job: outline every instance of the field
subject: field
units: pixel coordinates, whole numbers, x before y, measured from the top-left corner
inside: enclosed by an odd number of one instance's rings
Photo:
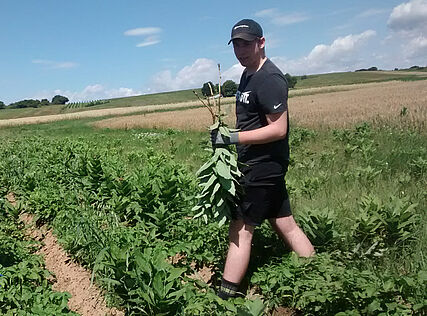
[[[133,107],[140,107],[148,105],[171,105],[171,104],[191,102],[196,100],[192,89],[179,91],[151,94],[122,98],[110,99],[108,103],[85,108],[67,108],[67,106],[57,105],[46,106],[39,108],[8,109],[4,110],[0,110],[0,125],[2,120],[26,117],[35,117],[49,115],[58,115],[97,110],[104,109]],[[349,89],[358,84],[372,82],[384,82],[396,80],[403,81],[414,81],[427,79],[427,72],[423,71],[377,71],[375,72],[352,72],[310,75],[304,80],[299,80],[293,93],[298,94],[298,90],[302,89],[307,93],[317,93],[316,90],[324,91],[337,89],[334,86],[344,86],[348,88],[340,87],[338,89]],[[201,95],[200,89],[195,90]],[[309,92],[312,87],[314,92]]]
[[[37,251],[40,242],[34,241],[25,231],[45,229],[53,234],[72,261],[92,272],[93,281],[104,293],[108,304],[129,315],[424,315],[427,311],[427,268],[426,263],[427,227],[427,141],[426,128],[427,80],[417,80],[341,85],[331,79],[327,85],[293,90],[289,102],[291,121],[291,159],[287,182],[294,216],[316,247],[316,257],[308,259],[298,258],[283,245],[266,223],[256,230],[251,261],[244,283],[243,298],[223,302],[216,296],[227,248],[227,227],[192,218],[198,188],[195,172],[209,156],[207,127],[210,123],[207,110],[181,99],[179,105],[155,107],[129,102],[123,99],[119,111],[127,105],[136,112],[120,112],[45,123],[0,127],[0,314],[42,314],[69,315],[75,312],[85,315],[98,315],[94,309],[90,312],[68,307],[70,289],[58,289],[55,285],[60,277],[50,275]],[[23,214],[34,219],[35,226],[30,227],[23,222]],[[231,103],[226,106],[230,125],[234,122]]]
[[[412,126],[425,131],[427,119],[427,86],[426,81],[401,82],[389,82],[347,86],[336,86],[324,88],[315,88],[291,91],[289,102],[290,115],[291,119],[296,125],[311,128],[347,128],[364,121],[371,122],[376,125],[392,121],[401,127]],[[205,130],[211,120],[209,112],[202,108],[171,112],[155,113],[109,118],[95,122],[94,126],[104,128],[124,129],[145,128],[161,128],[165,127],[183,130]],[[225,107],[225,112],[230,115],[226,118],[229,125],[233,126],[235,117],[232,104],[228,103]]]

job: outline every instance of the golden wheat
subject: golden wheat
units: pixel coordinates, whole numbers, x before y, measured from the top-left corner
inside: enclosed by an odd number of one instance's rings
[[[48,115],[0,120],[0,127],[5,126],[9,126],[45,123],[56,121],[69,120],[95,117],[112,116],[118,116],[141,112],[149,112],[161,110],[179,109],[185,107],[200,107],[200,101],[192,101],[190,102],[186,102],[170,104],[137,106],[106,109],[90,110],[78,112],[62,114]],[[221,101],[224,103],[232,103],[235,98],[225,98]]]
[[[336,128],[339,127],[349,127],[360,122],[365,121],[377,123],[385,123],[385,122],[407,126],[412,125],[420,129],[424,129],[427,119],[427,81],[402,82],[388,82],[371,84],[367,84],[355,90],[297,97],[289,99],[290,115],[293,121],[299,125],[313,128],[326,127]]]
[[[393,124],[402,127],[412,126],[424,131],[427,120],[427,81],[423,81],[403,82],[398,81],[355,85],[305,89],[322,93],[311,95],[295,96],[289,99],[289,111],[292,124],[312,128],[332,128],[351,127],[360,122],[365,121],[372,122],[376,124]],[[185,130],[205,130],[211,123],[210,113],[203,108],[189,110],[146,114],[106,119],[93,124],[98,127],[105,128],[132,129],[137,128],[171,128]],[[227,108],[230,115],[225,119],[229,125],[234,126],[234,112],[229,104]],[[305,93],[297,90],[292,90],[291,94]],[[328,93],[328,88],[335,92]]]

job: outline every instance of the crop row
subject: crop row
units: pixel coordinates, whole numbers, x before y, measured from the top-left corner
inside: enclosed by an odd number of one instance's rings
[[[90,107],[92,106],[105,104],[111,102],[108,100],[93,100],[91,101],[72,102],[66,104],[65,108],[69,109],[78,108]]]
[[[156,142],[164,141],[162,137],[146,142],[142,138],[140,147],[124,152],[118,139],[110,138],[73,138],[53,139],[34,136],[3,141],[0,156],[0,186],[16,193],[27,211],[34,213],[38,222],[51,225],[64,247],[78,261],[93,271],[94,280],[105,288],[110,303],[126,310],[128,314],[211,315],[258,315],[277,306],[288,306],[302,311],[307,315],[414,314],[426,308],[426,268],[422,261],[398,273],[388,262],[400,254],[407,253],[410,258],[414,258],[413,246],[421,244],[415,237],[422,229],[423,214],[416,202],[417,194],[405,196],[392,191],[380,195],[375,185],[389,180],[399,190],[408,180],[422,185],[427,166],[416,151],[394,160],[393,154],[382,157],[374,140],[375,134],[368,125],[362,125],[353,130],[336,131],[329,140],[336,147],[315,155],[305,145],[315,140],[317,135],[305,129],[293,129],[291,145],[294,150],[288,186],[296,206],[304,204],[294,215],[317,248],[317,255],[310,259],[297,258],[294,254],[284,252],[283,247],[266,224],[256,231],[254,251],[248,281],[260,298],[252,301],[241,298],[224,302],[215,295],[227,246],[227,232],[225,227],[192,218],[198,189],[195,177],[186,165],[177,162],[172,154],[161,152]],[[331,184],[338,182],[341,189],[346,188],[349,200],[358,186],[365,188],[350,207],[330,192]],[[193,277],[201,268],[210,268],[213,275],[207,282]],[[341,169],[328,173],[339,164]]]
[[[70,294],[63,292],[53,292],[50,280],[51,274],[44,267],[43,259],[38,255],[35,254],[36,245],[32,241],[26,240],[22,230],[23,228],[19,221],[18,214],[9,202],[4,198],[0,196],[0,310],[0,314],[5,315],[75,315],[68,309],[67,305]],[[2,196],[7,192],[1,190]]]

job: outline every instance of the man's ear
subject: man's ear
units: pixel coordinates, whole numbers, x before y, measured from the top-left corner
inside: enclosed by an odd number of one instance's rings
[[[261,37],[260,39],[259,37],[258,44],[261,50],[262,49],[265,47],[265,37]]]

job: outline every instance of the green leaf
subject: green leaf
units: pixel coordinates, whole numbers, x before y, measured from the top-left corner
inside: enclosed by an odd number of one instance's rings
[[[216,166],[215,167],[216,172],[217,170],[218,175],[225,179],[231,180],[232,178],[230,171],[230,167],[225,164],[224,162],[220,161],[219,160]]]
[[[220,126],[219,129],[220,134],[224,136],[229,138],[230,137],[230,133],[228,129],[229,128],[223,127],[225,126]]]
[[[159,296],[162,298],[164,298],[165,293],[164,292],[164,287],[163,280],[164,272],[160,271],[156,273],[153,280],[153,287],[158,296]]]
[[[220,220],[218,224],[219,226],[220,227],[224,225],[227,219],[226,215],[225,217],[224,215]]]
[[[215,174],[212,174],[208,181],[204,184],[204,190],[205,190],[212,186],[215,182],[217,178]]]
[[[220,124],[218,120],[217,122],[216,122],[209,127],[209,128],[211,131],[219,128]]]
[[[186,270],[185,268],[173,268],[170,273],[166,280],[168,282],[176,279],[182,275]]]
[[[204,171],[208,170],[213,164],[213,161],[210,160],[208,161],[203,165],[199,169],[196,174],[197,176],[201,175]]]

